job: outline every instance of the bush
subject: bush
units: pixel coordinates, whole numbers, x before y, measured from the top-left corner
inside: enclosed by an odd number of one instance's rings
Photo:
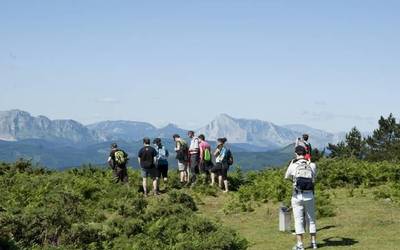
[[[191,196],[181,191],[172,191],[163,197],[145,199],[136,189],[140,184],[139,173],[130,171],[130,185],[117,184],[113,183],[111,171],[90,166],[79,169],[74,169],[63,172],[40,171],[26,163],[0,165],[0,238],[0,248],[13,249],[154,249],[247,249],[247,241],[240,237],[234,232],[196,214],[197,208],[196,204]]]

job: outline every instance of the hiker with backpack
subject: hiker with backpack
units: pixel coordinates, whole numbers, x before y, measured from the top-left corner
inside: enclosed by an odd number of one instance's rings
[[[168,151],[162,143],[161,139],[160,138],[156,138],[153,142],[155,148],[157,152],[157,160],[156,164],[158,171],[158,176],[159,182],[162,177],[163,179],[165,184],[167,182],[168,178],[168,161],[169,153]],[[158,186],[159,188],[159,183]]]
[[[305,217],[307,217],[309,224],[309,230],[311,235],[312,247],[313,249],[317,249],[316,236],[315,202],[314,189],[316,174],[316,164],[312,163],[304,157],[308,154],[303,146],[298,146],[295,148],[296,158],[290,164],[285,175],[285,179],[290,179],[293,183],[293,191],[291,201],[295,224],[295,230],[297,237],[297,243],[293,248],[293,250],[304,250],[304,245],[303,241],[305,232]]]
[[[311,157],[312,149],[311,144],[308,142],[309,136],[308,134],[304,134],[303,133],[302,138],[298,138],[296,141],[295,147],[300,146],[304,147],[305,151],[306,149],[306,154],[304,158],[307,160],[311,161]]]
[[[111,146],[111,151],[109,155],[108,162],[109,166],[112,168],[115,182],[117,183],[121,182],[124,183],[128,183],[128,178],[127,167],[126,167],[128,160],[128,154],[124,151],[121,149],[117,147],[119,146],[115,143],[114,142]]]
[[[158,189],[158,171],[156,167],[157,155],[157,150],[150,146],[150,142],[151,143],[149,138],[144,138],[143,141],[144,146],[140,150],[138,153],[138,160],[139,164],[141,167],[141,175],[143,182],[143,187],[144,195],[146,196],[148,195],[147,188],[147,177],[148,177],[152,178],[153,182],[153,191],[154,195],[158,195],[159,194]]]
[[[199,164],[200,172],[204,174],[208,174],[210,172],[209,171],[213,165],[212,158],[211,147],[209,143],[205,140],[205,136],[202,134],[198,136],[200,144],[199,143],[200,155],[200,162]]]
[[[188,162],[188,155],[189,157],[188,147],[187,143],[177,134],[173,134],[173,138],[176,144],[175,149],[176,154],[176,158],[178,162],[178,170],[180,174],[180,180],[181,184],[188,183],[188,168],[187,170]]]
[[[188,131],[188,136],[191,140],[189,148],[189,167],[188,171],[189,177],[189,181],[193,186],[196,180],[196,175],[199,174],[200,153],[199,143],[199,139],[195,136],[195,132],[193,131]]]
[[[228,139],[224,138],[220,138],[217,140],[218,144],[218,145],[214,153],[214,155],[216,158],[216,164],[211,170],[211,185],[214,185],[215,179],[215,175],[219,176],[218,177],[218,183],[220,188],[222,189],[224,185],[224,191],[222,192],[226,193],[229,191],[228,186],[227,173],[231,164],[233,164],[233,157],[231,151],[225,145]]]

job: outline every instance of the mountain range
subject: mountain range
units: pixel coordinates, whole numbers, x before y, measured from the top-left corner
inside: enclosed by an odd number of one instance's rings
[[[31,158],[40,163],[52,167],[63,167],[80,165],[84,163],[103,163],[111,142],[116,142],[130,148],[131,154],[140,147],[142,138],[146,136],[152,138],[158,137],[163,138],[169,146],[170,150],[173,151],[173,142],[170,137],[174,134],[186,135],[187,131],[173,124],[158,128],[148,122],[126,121],[104,121],[86,126],[74,120],[51,120],[44,116],[32,116],[29,112],[18,110],[0,111],[0,160],[7,161],[12,161],[20,157]],[[243,159],[256,158],[266,159],[265,165],[280,163],[270,157],[260,157],[260,155],[277,155],[276,152],[281,152],[280,155],[293,155],[279,150],[291,144],[304,133],[310,134],[310,142],[316,147],[322,149],[329,143],[336,143],[343,138],[343,133],[336,134],[302,125],[289,125],[281,126],[266,121],[234,118],[226,114],[221,114],[208,124],[197,130],[197,133],[204,133],[208,141],[214,141],[220,137],[226,137],[233,151],[242,155]],[[241,164],[245,164],[245,160],[237,159]],[[288,157],[278,157],[284,160]]]

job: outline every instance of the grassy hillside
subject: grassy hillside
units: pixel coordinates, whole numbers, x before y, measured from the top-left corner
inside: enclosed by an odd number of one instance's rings
[[[291,192],[291,184],[283,180],[284,169],[274,169],[257,172],[244,173],[239,169],[231,170],[229,179],[233,192],[224,195],[218,188],[210,187],[204,178],[200,178],[195,188],[181,188],[176,172],[172,171],[168,186],[162,185],[163,195],[156,197],[144,198],[140,191],[140,177],[137,171],[129,171],[130,179],[129,185],[114,184],[109,170],[88,167],[57,172],[31,167],[28,162],[18,162],[14,164],[0,164],[0,248],[11,249],[231,249],[290,249],[294,242],[294,235],[278,232],[278,207],[281,202],[288,203]],[[396,249],[400,244],[400,239],[397,235],[400,224],[400,165],[386,162],[374,163],[352,160],[340,160],[324,159],[319,164],[319,173],[317,189],[318,243],[325,249]]]

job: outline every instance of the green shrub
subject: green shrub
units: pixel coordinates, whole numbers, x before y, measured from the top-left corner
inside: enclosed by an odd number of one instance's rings
[[[29,163],[5,164],[0,165],[0,238],[0,248],[13,249],[192,249],[247,249],[247,242],[232,231],[222,227],[196,214],[197,207],[192,197],[188,194],[181,191],[173,190],[163,197],[150,198],[146,199],[138,192],[137,188],[140,184],[139,172],[129,170],[130,181],[129,185],[113,184],[111,170],[89,166],[78,169],[72,169],[64,172],[36,171],[36,167],[31,167]]]

